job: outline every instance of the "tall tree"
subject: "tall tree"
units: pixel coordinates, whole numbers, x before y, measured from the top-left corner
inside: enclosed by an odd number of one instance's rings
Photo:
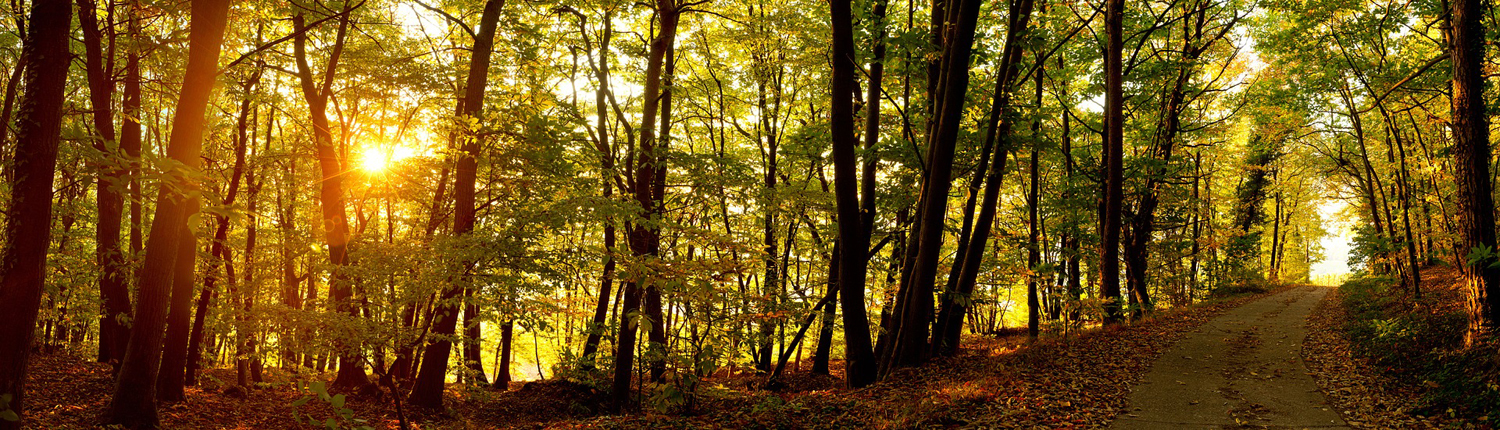
[[[933,287],[944,237],[948,198],[953,170],[953,160],[969,84],[969,68],[981,0],[955,0],[958,4],[953,16],[953,29],[946,41],[941,76],[943,84],[940,88],[938,115],[927,140],[926,163],[918,205],[919,214],[908,246],[914,246],[911,273],[901,280],[891,321],[894,334],[889,348],[882,350],[880,367],[882,375],[892,367],[917,365],[925,361],[929,351],[928,335],[933,313]]]
[[[607,100],[609,93],[609,48],[613,33],[611,10],[605,10],[599,40],[597,65],[594,69],[597,86],[595,94],[596,122],[597,129],[594,133],[596,150],[599,154],[602,189],[601,197],[607,200],[612,200],[615,187],[613,181],[616,177],[614,151],[610,145],[609,114]],[[599,292],[593,317],[588,327],[588,334],[581,354],[582,368],[592,369],[601,339],[604,333],[611,294],[615,281],[616,258],[615,251],[617,237],[615,220],[611,217],[606,217],[603,223],[604,249],[604,261],[600,282]],[[588,40],[584,30],[586,45]]]
[[[869,230],[863,227],[856,174],[854,93],[857,89],[853,25],[852,0],[830,0],[832,51],[830,126],[834,167],[834,182],[838,227],[838,274],[840,306],[843,317],[845,333],[846,380],[849,387],[863,387],[876,381],[878,367],[871,343],[865,299],[865,284],[869,260],[867,256],[870,239]]]
[[[339,25],[321,80],[316,80],[307,60],[306,45],[308,27],[301,12],[294,16],[294,52],[297,76],[304,99],[308,106],[314,133],[314,146],[321,173],[319,194],[324,235],[332,271],[329,277],[330,300],[333,310],[357,317],[359,312],[352,298],[352,280],[347,270],[348,263],[349,222],[345,206],[344,183],[346,164],[334,140],[327,113],[340,57],[344,49],[353,9],[363,4],[346,3],[338,16]],[[340,387],[362,387],[369,383],[364,371],[364,362],[361,345],[339,344],[338,349],[338,374],[333,385]]]
[[[219,279],[218,273],[220,264],[230,267],[228,272],[232,272],[232,265],[228,253],[228,237],[231,221],[226,211],[216,211],[214,218],[217,225],[210,243],[209,263],[199,295],[189,337],[184,385],[195,385],[202,355],[202,345],[207,317],[211,310],[211,303],[217,294],[216,284]],[[234,159],[229,182],[220,206],[225,208],[235,205],[246,169],[247,149],[250,145],[247,130],[254,126],[250,121],[253,96],[252,92],[259,80],[261,70],[258,66],[240,86],[242,97],[236,125],[234,143]],[[230,285],[235,281],[226,277],[225,282]],[[246,272],[253,272],[253,268],[246,267]]]
[[[188,218],[188,200],[194,192],[194,178],[199,165],[207,104],[217,77],[218,60],[229,8],[229,0],[199,0],[191,3],[188,55],[181,94],[176,104],[167,155],[179,164],[158,191],[156,213],[146,245],[143,267],[138,276],[137,306],[131,329],[129,345],[116,382],[114,393],[105,419],[107,423],[136,428],[157,426],[159,420],[155,405],[156,382],[170,290],[174,277],[171,268],[176,260],[180,237]]]
[[[78,0],[79,15],[78,20],[83,36],[85,51],[84,58],[96,141],[94,147],[101,156],[96,188],[98,215],[96,226],[96,256],[100,269],[99,287],[102,300],[100,319],[98,361],[104,362],[115,361],[116,366],[123,353],[128,330],[122,321],[131,314],[125,256],[120,246],[121,226],[123,215],[123,191],[128,184],[129,166],[115,135],[112,102],[114,90],[113,71],[108,67],[114,63],[106,59],[94,0]]]
[[[433,333],[437,335],[436,340],[424,350],[422,364],[408,400],[413,405],[434,409],[442,408],[442,395],[452,343],[449,339],[455,332],[460,310],[467,300],[472,278],[466,263],[462,273],[445,289],[437,308]],[[483,112],[485,87],[502,0],[487,0],[481,17],[479,32],[475,35],[465,87],[465,94],[458,107],[459,124],[466,124],[470,121],[478,121]],[[476,212],[475,195],[477,176],[477,158],[481,144],[477,130],[453,134],[462,138],[456,168],[454,234],[463,237],[474,229]]]
[[[1100,284],[1100,293],[1104,300],[1104,323],[1117,325],[1121,320],[1120,286],[1119,279],[1119,245],[1122,226],[1121,217],[1123,194],[1123,142],[1122,43],[1123,0],[1105,0],[1105,22],[1107,41],[1104,57],[1105,87],[1104,138],[1101,157],[1103,182],[1100,222],[1100,256],[1098,280]]]
[[[1489,125],[1483,93],[1484,81],[1483,69],[1485,48],[1484,6],[1477,0],[1455,0],[1450,3],[1449,18],[1449,47],[1452,66],[1451,118],[1454,141],[1453,150],[1462,250],[1469,252],[1484,250],[1497,253],[1494,208],[1490,172]],[[1500,299],[1500,270],[1491,258],[1470,262],[1463,272],[1469,318],[1465,339],[1467,346],[1491,340],[1496,333]]]
[[[1034,0],[1012,0],[1009,7],[1011,20],[1008,24],[1006,44],[1003,49],[991,105],[986,124],[985,147],[996,147],[988,165],[983,155],[976,176],[983,173],[984,187],[978,213],[968,237],[960,239],[961,253],[955,260],[953,273],[957,275],[951,282],[951,289],[944,293],[931,344],[933,353],[939,355],[951,355],[957,352],[964,318],[972,300],[970,298],[976,284],[984,252],[998,209],[1000,192],[1007,159],[1013,140],[1012,131],[1015,120],[1011,111],[1013,87],[1021,69],[1020,65],[1030,17],[1034,8]]]
[[[22,99],[13,174],[10,179],[11,198],[7,210],[9,218],[5,226],[4,244],[0,254],[0,340],[10,347],[0,349],[0,393],[11,396],[8,408],[19,415],[23,413],[28,360],[42,297],[47,256],[51,235],[53,186],[63,113],[64,92],[69,63],[70,3],[65,0],[35,0],[31,4],[30,24],[23,52],[30,64],[25,73],[25,92]],[[0,429],[10,430],[22,428],[23,421],[0,420]]]
[[[635,157],[635,172],[632,185],[632,193],[642,212],[642,219],[634,223],[629,235],[629,244],[637,264],[650,264],[659,257],[660,247],[661,208],[658,196],[658,174],[663,171],[661,151],[656,138],[658,111],[661,106],[663,72],[668,53],[674,46],[680,13],[677,0],[656,0],[657,34],[650,42],[646,66],[641,125],[638,130],[640,136]],[[621,322],[615,358],[615,366],[611,390],[614,410],[622,410],[629,402],[637,333],[642,312],[642,297],[660,293],[649,275],[626,282],[621,312]]]

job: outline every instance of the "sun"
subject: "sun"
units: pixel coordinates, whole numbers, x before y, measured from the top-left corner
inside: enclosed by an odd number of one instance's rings
[[[391,158],[387,152],[376,149],[372,149],[364,152],[361,156],[360,165],[365,172],[376,173],[384,171],[390,164]]]
[[[411,157],[415,153],[412,149],[405,146],[394,146],[390,147],[370,147],[365,149],[360,155],[359,165],[361,169],[368,173],[381,173],[392,167],[401,160]]]

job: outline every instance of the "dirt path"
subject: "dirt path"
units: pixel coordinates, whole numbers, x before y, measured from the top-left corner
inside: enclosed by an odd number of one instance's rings
[[[1165,352],[1131,394],[1131,407],[1112,424],[1115,429],[1200,428],[1348,428],[1342,419],[1328,405],[1301,359],[1301,344],[1306,334],[1306,318],[1316,304],[1331,290],[1327,287],[1300,286],[1251,302],[1225,313],[1192,332]]]

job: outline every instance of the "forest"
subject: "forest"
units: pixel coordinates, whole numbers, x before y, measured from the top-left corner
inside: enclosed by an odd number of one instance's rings
[[[1338,421],[1358,428],[1481,426],[1500,406],[1500,273],[1490,121],[1500,13],[1480,0],[288,0],[12,0],[0,5],[0,354],[0,428],[501,428],[505,427],[714,428],[1124,428],[1144,410],[1130,393],[1190,345],[1197,327],[1285,298],[1293,345]],[[1378,373],[1394,368],[1391,385],[1349,399],[1328,372]],[[1226,397],[1234,425],[1281,425],[1254,400]],[[1405,405],[1376,420],[1366,405],[1381,395]]]

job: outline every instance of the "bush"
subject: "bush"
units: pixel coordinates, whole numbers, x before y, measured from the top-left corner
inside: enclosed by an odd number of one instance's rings
[[[1245,295],[1261,294],[1270,291],[1271,287],[1266,281],[1257,279],[1251,279],[1238,282],[1226,283],[1213,290],[1210,294],[1210,298],[1219,299]]]
[[[1422,415],[1444,414],[1472,418],[1500,416],[1500,387],[1497,383],[1500,367],[1493,345],[1463,348],[1463,338],[1468,318],[1463,312],[1427,303],[1413,303],[1404,299],[1394,279],[1379,277],[1363,277],[1346,282],[1340,290],[1348,317],[1344,329],[1357,353],[1390,370],[1399,380],[1422,388],[1424,392],[1415,413]]]

